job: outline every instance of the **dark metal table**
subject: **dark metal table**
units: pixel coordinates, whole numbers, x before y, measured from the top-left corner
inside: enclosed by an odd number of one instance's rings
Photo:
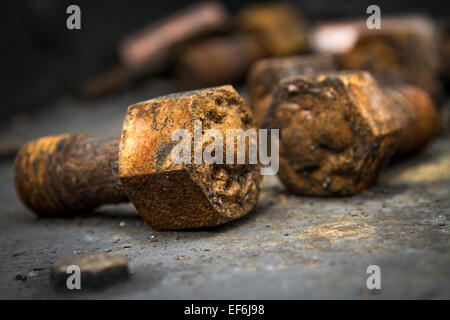
[[[354,298],[450,298],[450,134],[442,134],[418,156],[392,165],[382,176],[378,184],[356,196],[345,198],[318,198],[294,196],[286,193],[275,177],[268,177],[265,181],[258,208],[244,218],[222,226],[205,229],[176,232],[155,232],[135,213],[132,205],[106,206],[94,213],[71,219],[39,219],[26,210],[19,201],[15,193],[12,178],[13,159],[0,160],[0,262],[0,298],[178,298],[191,299],[202,298],[247,299]],[[145,87],[135,92],[97,102],[59,101],[52,110],[33,119],[26,129],[15,133],[8,127],[4,131],[29,140],[40,135],[84,131],[95,134],[118,135],[127,104],[150,97]],[[72,255],[107,251],[128,257],[132,274],[129,280],[100,291],[77,293],[58,293],[49,285],[49,267],[59,258]],[[378,265],[381,269],[381,290],[369,291],[366,286],[368,265]],[[171,91],[164,83],[150,83],[152,97]],[[17,274],[27,275],[27,281],[15,280]]]

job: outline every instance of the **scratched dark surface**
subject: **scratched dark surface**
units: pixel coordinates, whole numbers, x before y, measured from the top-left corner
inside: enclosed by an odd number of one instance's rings
[[[174,232],[155,232],[140,218],[131,205],[107,206],[94,213],[71,219],[38,219],[21,205],[15,193],[12,178],[13,158],[0,160],[0,298],[38,299],[51,298],[93,298],[208,299],[212,298],[237,299],[382,298],[450,298],[450,133],[442,133],[421,154],[393,165],[385,171],[377,185],[355,196],[344,198],[321,198],[301,197],[288,194],[275,177],[266,177],[258,208],[242,219],[214,228]],[[174,91],[165,81],[154,81],[134,91],[95,102],[81,102],[68,98],[57,101],[49,111],[33,117],[24,125],[3,128],[2,137],[27,140],[43,135],[83,131],[97,135],[118,136],[127,105]],[[129,280],[99,291],[57,292],[50,286],[49,267],[61,257],[94,252],[112,252],[128,257],[131,275]],[[374,264],[381,267],[381,290],[369,291],[366,287],[366,267]],[[15,280],[16,274],[27,274],[27,281]]]

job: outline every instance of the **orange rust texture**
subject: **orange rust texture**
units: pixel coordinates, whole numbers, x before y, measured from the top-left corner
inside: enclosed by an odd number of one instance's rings
[[[282,80],[273,97],[272,103],[264,121],[264,127],[280,129],[280,166],[278,175],[289,191],[297,194],[321,196],[348,195],[353,194],[371,185],[375,180],[380,169],[389,160],[395,149],[401,133],[400,124],[390,110],[386,98],[369,72],[340,72],[320,75],[303,75]]]
[[[174,164],[171,154],[172,148],[181,141],[171,141],[172,133],[178,129],[187,129],[193,134],[195,119],[203,122],[203,132],[209,129],[216,129],[221,132],[225,140],[227,129],[247,129],[256,128],[250,112],[243,100],[231,86],[216,87],[166,96],[146,101],[129,107],[122,128],[119,156],[119,170],[122,183],[130,199],[140,214],[152,227],[160,230],[190,228],[217,225],[243,216],[255,207],[262,182],[259,165],[247,164],[225,164],[226,150],[223,151],[224,164]],[[212,141],[204,141],[200,146],[202,151]]]
[[[306,55],[277,58],[268,58],[259,60],[254,63],[251,68],[247,78],[246,85],[249,96],[249,104],[256,122],[260,126],[266,112],[269,107],[273,93],[280,80],[287,77],[303,74],[312,74],[317,71],[332,71],[337,70],[333,57],[326,54],[313,54],[311,55]]]
[[[180,49],[176,57],[176,72],[180,82],[184,87],[195,88],[232,82],[242,78],[253,61],[265,57],[290,55],[305,52],[308,48],[306,23],[298,9],[287,4],[263,4],[249,7],[241,12],[235,19],[232,34],[212,37],[188,44]]]
[[[420,88],[412,86],[395,86],[384,89],[385,94],[391,100],[391,107],[395,117],[400,120],[403,130],[402,135],[394,156],[400,157],[412,154],[420,150],[437,132],[439,128],[439,115],[436,107],[430,95],[424,90]]]
[[[440,58],[437,46],[431,36],[426,37],[415,32],[409,32],[404,30],[374,31],[372,32],[363,33],[350,51],[338,56],[338,60],[341,69],[350,70],[366,70],[371,71],[380,84],[384,85],[401,84],[405,83],[414,85],[422,88],[429,92],[435,100],[439,100],[442,93],[442,85],[438,76],[438,71],[440,67]]]
[[[45,216],[62,216],[69,215],[83,211],[89,211],[105,203],[116,203],[128,201],[120,182],[117,164],[118,140],[92,137],[82,134],[63,134],[63,135],[44,137],[26,143],[19,151],[15,160],[14,177],[17,193],[24,204],[35,213]]]

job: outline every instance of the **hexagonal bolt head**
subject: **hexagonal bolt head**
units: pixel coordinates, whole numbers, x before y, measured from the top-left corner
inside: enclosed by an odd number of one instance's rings
[[[372,184],[375,180],[381,167],[389,160],[396,147],[401,131],[400,124],[391,114],[386,98],[369,72],[339,72],[320,75],[304,75],[282,80],[274,94],[271,106],[264,120],[263,127],[280,129],[280,163],[279,176],[289,191],[297,194],[321,196],[346,195],[354,194]]]
[[[248,107],[231,85],[215,88],[205,89],[160,97],[130,106],[127,112],[122,129],[119,154],[119,170],[120,178],[130,200],[144,219],[154,228],[162,230],[200,227],[217,225],[241,217],[253,209],[256,205],[262,182],[259,164],[224,164],[207,164],[175,163],[172,158],[172,150],[180,141],[172,141],[172,134],[179,129],[187,129],[194,136],[194,121],[202,121],[203,130],[216,129],[226,138],[226,129],[243,129],[256,128]],[[192,147],[193,152],[198,148],[204,149],[207,141],[203,140],[203,144]],[[226,160],[226,149],[222,155]]]

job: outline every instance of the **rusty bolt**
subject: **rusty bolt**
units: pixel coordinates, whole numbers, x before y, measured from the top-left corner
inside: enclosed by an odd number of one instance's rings
[[[270,105],[272,95],[280,80],[287,77],[303,74],[312,74],[315,72],[336,70],[336,66],[334,61],[333,56],[325,54],[311,54],[313,55],[290,56],[291,57],[271,58],[261,59],[255,62],[252,66],[247,77],[246,85],[249,96],[249,104],[256,122],[260,126],[266,111]]]
[[[335,54],[347,52],[351,49],[361,36],[368,34],[387,33],[395,33],[404,32],[413,33],[428,41],[433,42],[438,35],[437,26],[431,17],[421,14],[403,14],[399,15],[392,15],[383,17],[382,29],[367,29],[367,21],[364,19],[347,19],[328,21],[322,21],[314,24],[309,33],[309,40],[311,48],[314,52]]]
[[[274,94],[272,103],[264,121],[265,128],[280,128],[280,168],[278,174],[287,189],[296,194],[323,196],[351,195],[369,186],[376,180],[379,171],[395,152],[399,155],[407,154],[418,149],[434,134],[437,112],[431,99],[425,91],[416,87],[404,87],[389,90],[383,93],[370,73],[361,71],[349,72],[327,73],[319,75],[302,75],[282,80]]]
[[[223,86],[161,97],[129,106],[124,122],[120,140],[95,138],[81,134],[76,135],[70,134],[41,138],[25,144],[18,153],[15,162],[15,183],[17,192],[25,205],[39,215],[62,216],[93,209],[102,204],[122,202],[128,200],[132,202],[141,216],[154,228],[159,230],[189,228],[218,225],[243,216],[253,209],[256,205],[262,182],[259,165],[246,163],[242,164],[216,164],[175,164],[172,160],[171,151],[178,143],[171,140],[173,132],[178,129],[192,129],[196,120],[202,121],[203,130],[216,129],[225,137],[227,129],[246,129],[255,127],[250,111],[243,100],[231,86]],[[201,148],[207,147],[204,140]],[[226,160],[226,150],[222,155]]]
[[[175,70],[179,84],[185,88],[197,88],[212,85],[218,85],[239,79],[244,76],[247,69],[252,62],[264,56],[264,54],[258,42],[252,37],[248,35],[237,35],[233,36],[216,36],[207,38],[185,47],[177,59]]]
[[[381,85],[411,84],[422,88],[429,92],[435,101],[439,101],[442,93],[442,85],[438,73],[440,66],[440,58],[437,46],[434,40],[431,36],[427,36],[411,31],[390,29],[384,30],[363,33],[359,38],[353,48],[347,52],[339,55],[337,60],[341,69],[348,70],[365,70],[370,71]]]
[[[404,157],[415,153],[424,147],[439,130],[439,114],[431,97],[426,91],[418,87],[406,85],[400,85],[392,87],[384,87],[384,93],[390,100],[390,108],[394,117],[398,119],[402,128],[402,134],[399,140],[398,146],[394,154],[397,157]]]
[[[119,44],[118,55],[123,66],[133,69],[138,69],[143,66],[156,69],[160,66],[166,63],[172,50],[181,43],[199,35],[217,29],[221,29],[229,18],[226,10],[222,3],[215,1],[210,1],[202,3],[196,4],[180,11],[173,15],[147,27],[127,37]]]
[[[235,25],[236,29],[253,35],[258,39],[265,51],[267,56],[283,56],[290,55],[307,51],[309,45],[308,41],[306,21],[301,12],[297,7],[284,3],[265,3],[251,6],[241,11],[236,18]]]
[[[168,67],[171,58],[177,47],[195,38],[204,36],[224,28],[229,17],[225,7],[219,2],[211,0],[210,1],[193,5],[183,9],[173,15],[141,29],[125,38],[119,43],[117,53],[120,63],[94,75],[81,86],[81,92],[84,96],[92,98],[113,93],[122,90],[127,87],[151,74],[162,71]]]
[[[297,8],[286,4],[264,4],[252,6],[242,11],[235,19],[232,30],[229,34],[212,37],[192,42],[181,48],[175,58],[176,62],[175,70],[181,84],[185,87],[194,88],[236,81],[242,78],[253,61],[264,57],[290,55],[305,52],[308,47],[306,26],[303,17]]]
[[[43,137],[29,142],[22,146],[16,156],[14,170],[14,175],[16,190],[21,200],[29,209],[42,216],[65,216],[84,211],[91,210],[105,203],[117,203],[127,201],[127,197],[121,185],[118,170],[117,153],[119,145],[119,140],[91,137],[84,134],[63,134],[56,136]]]

